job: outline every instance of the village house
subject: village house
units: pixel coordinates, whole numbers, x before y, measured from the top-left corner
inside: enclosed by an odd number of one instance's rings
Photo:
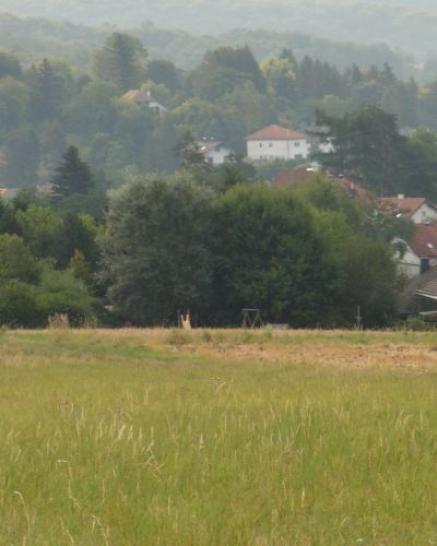
[[[408,278],[412,278],[420,275],[426,272],[431,268],[437,265],[437,223],[428,223],[426,224],[417,224],[415,231],[410,241],[406,241],[399,238],[393,239],[393,246],[396,249],[399,271]]]
[[[380,202],[383,209],[392,214],[398,217],[403,217],[409,219],[416,224],[424,224],[433,222],[437,222],[437,207],[430,203],[424,197],[405,197],[405,195],[401,194],[395,197],[380,198]]]
[[[203,139],[203,140],[198,142],[200,152],[204,155],[206,162],[211,165],[216,166],[222,165],[224,163],[232,156],[232,151],[228,148],[224,146],[222,142],[219,141]]]
[[[250,161],[259,162],[265,161],[307,159],[311,151],[311,144],[310,139],[305,133],[282,127],[278,125],[271,125],[252,134],[246,138],[247,148],[247,156]]]
[[[163,105],[153,98],[150,91],[145,92],[141,90],[130,90],[125,93],[120,99],[121,102],[127,104],[134,104],[140,107],[146,105],[155,113],[161,116],[165,114],[168,110]]]
[[[320,171],[320,166],[316,163],[305,163],[292,169],[287,169],[279,173],[272,181],[272,187],[276,189],[289,186],[293,186],[302,184],[311,179],[312,176]]]
[[[406,318],[412,316],[418,316],[427,321],[431,321],[435,322],[437,319],[437,266],[430,269],[421,275],[415,277],[409,281],[400,297],[399,304],[399,312],[402,318]]]
[[[313,162],[300,165],[292,169],[285,170],[279,173],[272,181],[272,187],[276,189],[289,186],[301,185],[311,180],[316,173],[323,173],[322,169],[318,163]],[[364,202],[369,202],[371,199],[370,195],[362,185],[356,182],[341,176],[336,177],[330,174],[324,173],[328,179],[336,184],[338,188],[345,192],[350,197],[359,199]]]

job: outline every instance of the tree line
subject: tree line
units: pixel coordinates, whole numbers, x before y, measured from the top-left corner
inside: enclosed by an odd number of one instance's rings
[[[237,166],[214,168],[202,162],[187,163],[174,176],[131,175],[122,186],[110,193],[105,215],[98,221],[89,214],[71,212],[71,201],[86,199],[93,184],[92,174],[72,147],[65,155],[57,170],[55,192],[45,200],[27,191],[21,192],[14,200],[0,204],[0,323],[12,326],[38,327],[46,325],[50,317],[58,313],[68,314],[72,325],[92,324],[152,326],[175,325],[178,312],[189,310],[196,324],[206,326],[239,326],[242,308],[260,308],[265,321],[300,327],[353,326],[358,305],[368,327],[386,326],[396,319],[397,290],[400,282],[389,243],[396,219],[386,225],[375,217],[374,204],[361,202],[352,198],[323,176],[317,176],[303,187],[275,190],[268,184],[249,177]]]
[[[316,109],[333,118],[343,118],[369,104],[396,117],[396,129],[426,127],[432,131],[437,128],[437,97],[433,85],[419,86],[415,81],[401,82],[388,65],[364,69],[354,66],[342,71],[329,64],[307,57],[297,60],[290,49],[259,64],[249,48],[224,47],[208,52],[199,66],[190,71],[182,71],[169,61],[149,58],[139,38],[114,32],[94,54],[92,72],[79,72],[64,62],[47,59],[25,68],[11,53],[0,53],[0,184],[12,187],[26,187],[48,182],[58,161],[69,145],[75,145],[95,172],[101,188],[113,186],[128,173],[139,174],[143,172],[173,173],[180,163],[174,150],[188,130],[196,137],[220,140],[238,155],[245,152],[244,138],[247,134],[267,124],[276,123],[302,128],[314,125]],[[137,88],[152,94],[168,111],[160,117],[146,106],[120,100],[125,91]],[[431,137],[424,143],[422,138],[413,138],[415,147],[424,147],[423,155],[432,156],[433,145]],[[409,189],[414,192],[414,180]]]

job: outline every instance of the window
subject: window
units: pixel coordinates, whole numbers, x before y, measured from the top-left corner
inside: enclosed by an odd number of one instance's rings
[[[260,149],[261,148],[263,147],[262,142],[259,143],[259,144]]]
[[[301,146],[301,142],[299,141],[295,141],[294,144],[295,147],[299,147]]]
[[[429,270],[431,266],[429,258],[423,258],[421,259],[420,270],[421,274],[422,274]]]
[[[273,143],[271,141],[269,144],[270,149],[271,148],[273,147]]]

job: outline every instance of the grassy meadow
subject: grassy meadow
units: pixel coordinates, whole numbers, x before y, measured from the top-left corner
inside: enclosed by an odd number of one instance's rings
[[[0,331],[0,546],[365,546],[437,546],[437,336],[431,333],[285,332],[124,330],[120,331]]]

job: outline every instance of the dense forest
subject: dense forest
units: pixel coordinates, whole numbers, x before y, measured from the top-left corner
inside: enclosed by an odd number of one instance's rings
[[[437,17],[437,8],[435,2],[428,0],[334,0],[316,0],[309,2],[298,0],[228,0],[220,2],[209,0],[132,0],[121,2],[113,0],[23,0],[2,0],[1,9],[18,15],[49,18],[85,24],[99,24],[107,23],[130,27],[149,21],[162,27],[182,29],[197,34],[227,32],[236,28],[271,29],[283,32],[303,32],[328,39],[366,43],[383,42],[421,55],[435,51],[435,32]]]
[[[365,106],[375,106],[397,117],[397,131],[419,128],[437,129],[437,105],[436,84],[419,85],[412,79],[405,82],[399,79],[387,62],[381,67],[373,65],[365,69],[352,65],[342,70],[330,64],[308,56],[298,60],[291,49],[284,49],[276,56],[258,63],[249,47],[222,47],[208,52],[193,70],[184,70],[167,60],[152,58],[138,37],[114,32],[107,37],[102,46],[93,48],[88,69],[80,69],[56,58],[43,58],[32,64],[21,63],[19,57],[6,51],[0,54],[0,154],[0,181],[3,185],[16,188],[48,183],[62,154],[70,144],[77,146],[83,158],[99,176],[103,186],[116,184],[126,173],[157,172],[173,173],[180,163],[175,149],[188,132],[195,139],[217,139],[231,149],[237,158],[245,153],[245,136],[267,124],[276,123],[306,129],[314,126],[317,112],[340,118]],[[124,99],[124,94],[131,89],[142,89],[165,107],[165,113],[158,115],[146,105]]]

